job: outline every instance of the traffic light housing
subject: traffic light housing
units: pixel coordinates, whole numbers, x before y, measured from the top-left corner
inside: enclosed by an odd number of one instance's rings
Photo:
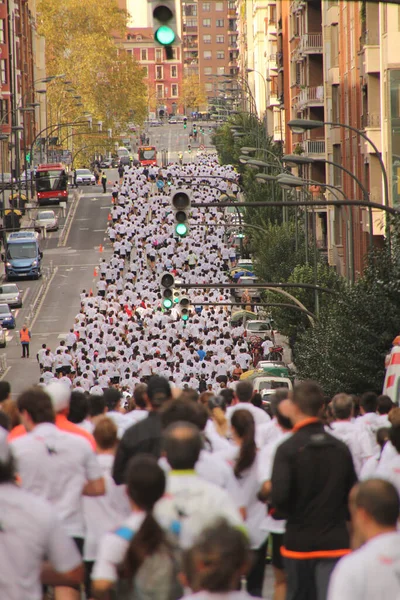
[[[169,272],[165,272],[161,277],[160,281],[162,297],[162,305],[166,310],[170,310],[173,306],[174,302],[173,301],[173,287],[175,283],[175,279],[173,275]]]
[[[172,46],[176,40],[177,36],[176,32],[177,30],[176,13],[175,0],[149,0],[152,4],[152,12],[155,30],[154,35],[155,41],[160,45],[165,48],[167,60],[171,60],[173,57],[173,53]]]
[[[189,319],[190,313],[190,302],[189,298],[185,297],[182,297],[179,304],[181,317],[183,321],[187,321]]]
[[[178,189],[173,192],[171,196],[171,201],[174,212],[175,220],[175,232],[178,236],[182,238],[186,236],[189,230],[188,220],[191,204],[191,198],[189,190],[185,189]]]
[[[183,120],[184,129],[188,128],[187,127],[187,119],[185,116]]]

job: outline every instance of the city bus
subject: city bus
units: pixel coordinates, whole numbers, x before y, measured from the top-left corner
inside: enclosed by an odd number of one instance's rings
[[[142,166],[157,165],[157,152],[156,147],[152,146],[142,146],[138,148],[138,160]]]
[[[55,163],[53,164],[43,164],[38,166],[35,175],[35,185],[38,203],[41,206],[47,204],[53,204],[68,201],[68,178],[65,166],[61,163]]]

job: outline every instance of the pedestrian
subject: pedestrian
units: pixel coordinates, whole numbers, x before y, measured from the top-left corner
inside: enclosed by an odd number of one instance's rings
[[[305,381],[295,386],[290,399],[280,403],[280,412],[291,420],[293,427],[293,434],[277,448],[271,480],[271,500],[275,518],[288,519],[281,552],[287,577],[287,600],[326,600],[330,575],[339,559],[349,553],[350,543],[347,525],[349,492],[357,480],[350,451],[344,443],[326,432],[319,417],[324,407],[324,395],[320,387],[313,381]]]
[[[107,179],[107,175],[105,171],[103,171],[101,175],[101,181],[103,188],[103,193],[106,193]]]
[[[29,358],[29,346],[31,338],[31,333],[27,326],[25,324],[19,332],[22,349],[22,358],[26,358],[25,357]]]
[[[350,495],[350,510],[355,541],[358,549],[349,555],[341,559],[332,574],[329,586],[328,600],[374,600],[378,598],[393,599],[400,597],[400,580],[398,572],[400,540],[400,535],[397,529],[400,503],[398,494],[395,488],[391,483],[378,479],[372,479],[355,486]]]
[[[77,182],[77,173],[75,168],[73,171],[73,185],[76,189],[78,187]]]
[[[95,177],[95,181],[97,185],[99,183],[100,173],[98,168],[97,165],[95,165],[93,173]]]

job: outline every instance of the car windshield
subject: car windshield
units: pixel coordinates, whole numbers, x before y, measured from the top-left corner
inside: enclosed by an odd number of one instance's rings
[[[91,173],[89,169],[78,169],[80,170],[76,170],[77,175],[89,175],[87,174],[91,175]]]
[[[8,305],[0,305],[0,314],[8,314],[10,311]]]
[[[139,151],[139,160],[151,160],[155,158],[156,154],[156,152],[154,148],[140,148]]]
[[[0,286],[0,295],[5,294],[18,294],[19,292],[19,290],[16,284],[10,284],[6,285]]]
[[[43,192],[55,190],[67,190],[67,177],[64,170],[60,169],[61,170],[53,169],[55,170],[36,171],[36,188],[38,192]]]
[[[266,322],[249,322],[247,325],[247,329],[250,331],[256,331],[254,332],[261,331],[269,330],[272,328],[271,327],[270,323]]]
[[[54,219],[55,216],[53,212],[51,211],[47,211],[49,212],[39,212],[38,216],[38,220],[50,220]]]
[[[282,388],[287,388],[289,387],[287,382],[283,382],[280,380],[267,380],[269,381],[264,381],[260,382],[259,387],[259,392],[261,392],[265,390],[272,390]]]
[[[30,242],[26,242],[28,243],[10,244],[8,247],[8,257],[12,259],[31,259],[36,258],[37,254],[37,244]]]

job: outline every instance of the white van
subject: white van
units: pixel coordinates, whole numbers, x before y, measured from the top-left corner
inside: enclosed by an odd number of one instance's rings
[[[391,352],[387,360],[386,372],[382,394],[389,396],[396,405],[400,405],[400,346],[392,346]]]

